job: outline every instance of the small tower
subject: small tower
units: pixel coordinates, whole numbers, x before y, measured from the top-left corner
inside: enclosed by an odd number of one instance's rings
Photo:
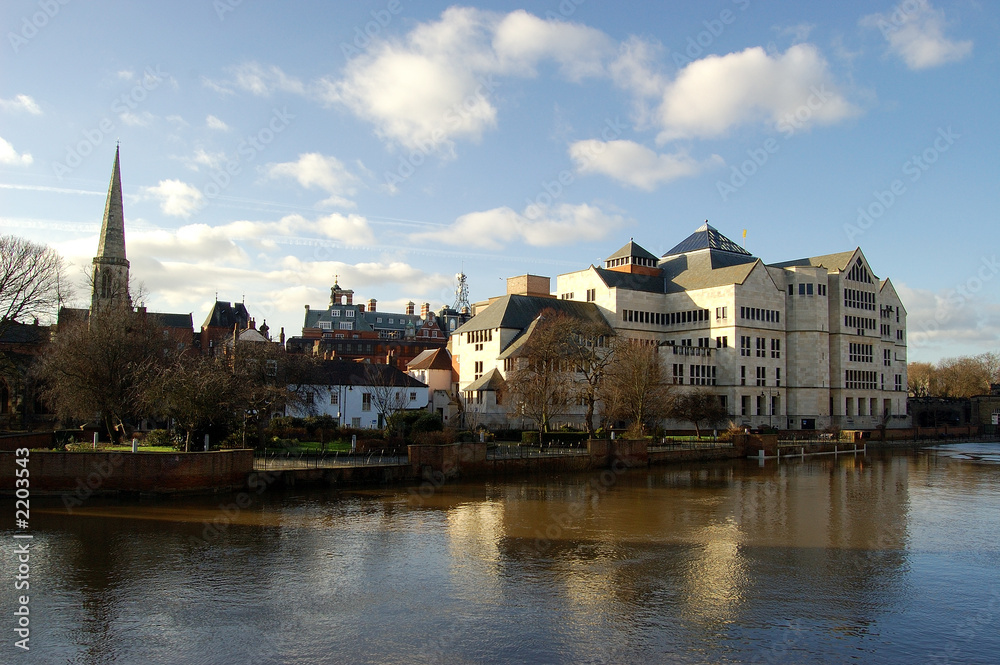
[[[129,262],[126,258],[124,230],[124,220],[120,171],[119,150],[116,146],[116,152],[111,180],[109,186],[97,254],[93,260],[93,277],[91,311],[116,303],[123,303],[132,306],[128,290],[129,272]]]

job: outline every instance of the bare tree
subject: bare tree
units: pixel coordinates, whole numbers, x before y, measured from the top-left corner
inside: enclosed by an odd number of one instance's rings
[[[62,258],[52,249],[16,236],[0,236],[0,337],[11,322],[23,321],[28,317],[39,317],[52,313],[58,304],[60,283],[64,271]]]
[[[146,391],[164,363],[170,360],[167,341],[151,317],[135,312],[129,306],[114,306],[92,312],[88,319],[60,325],[50,350],[43,356],[39,369],[45,388],[44,396],[60,417],[87,422],[95,419],[104,424],[114,441],[118,441],[132,423],[143,414]]]
[[[656,345],[637,340],[619,339],[614,352],[614,359],[608,369],[601,391],[607,419],[627,422],[632,435],[643,436],[648,428],[653,427],[669,414],[672,395],[672,385],[668,382],[663,370]]]
[[[540,440],[549,429],[552,418],[564,412],[574,395],[573,378],[573,360],[570,350],[572,338],[567,332],[569,317],[546,309],[535,319],[525,332],[525,341],[513,359],[513,368],[507,372],[503,396],[512,412],[522,414],[533,420],[539,429]]]
[[[409,404],[407,375],[390,365],[376,364],[366,364],[365,369],[366,389],[371,396],[372,405],[378,413],[382,414],[384,428],[389,433],[393,434],[397,433],[399,417]]]
[[[566,327],[570,337],[567,351],[577,378],[573,385],[573,391],[578,400],[586,406],[585,425],[589,436],[593,437],[595,432],[594,420],[596,405],[600,401],[601,387],[606,375],[614,360],[615,341],[613,329],[604,323],[569,319]]]
[[[185,435],[185,451],[189,450],[192,435],[196,432],[222,424],[231,424],[238,417],[240,392],[232,369],[224,358],[195,355],[184,355],[159,370],[145,394],[145,405],[148,413],[170,418],[176,421]]]
[[[704,422],[708,428],[723,420],[727,414],[726,410],[718,396],[704,389],[700,388],[691,392],[687,392],[676,395],[671,401],[669,412],[670,416],[675,419],[690,422],[695,426],[697,436],[701,438],[700,423]]]

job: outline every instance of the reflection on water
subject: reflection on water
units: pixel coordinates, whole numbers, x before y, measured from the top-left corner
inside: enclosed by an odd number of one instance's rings
[[[402,487],[343,493],[321,490],[262,493],[241,510],[232,496],[121,503],[93,500],[67,516],[58,502],[33,502],[31,575],[32,660],[45,663],[232,662],[595,662],[990,662],[1000,645],[997,633],[1000,502],[1000,465],[981,463],[1000,446],[981,445],[899,454],[807,458],[758,466],[756,461],[660,467],[620,474],[577,474],[449,485],[426,497]],[[0,569],[9,581],[16,567],[7,530]],[[4,607],[14,604],[13,585],[4,584]]]

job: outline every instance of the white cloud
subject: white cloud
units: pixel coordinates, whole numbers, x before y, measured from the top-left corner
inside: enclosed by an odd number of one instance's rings
[[[134,71],[130,70],[119,70],[116,74],[119,79],[122,80],[129,81],[133,80],[135,75]]]
[[[888,52],[902,59],[911,70],[919,70],[962,60],[972,52],[973,44],[972,40],[957,41],[947,38],[944,34],[946,23],[943,11],[933,8],[928,0],[904,0],[892,12],[867,15],[860,20],[862,26],[878,28],[888,43]]]
[[[377,134],[384,140],[427,152],[442,149],[450,153],[454,139],[478,140],[484,132],[496,126],[498,117],[492,91],[501,83],[493,77],[504,75],[530,77],[537,75],[536,68],[543,61],[555,61],[562,75],[572,80],[603,74],[602,58],[613,56],[612,41],[597,30],[577,24],[539,19],[521,10],[505,15],[472,8],[453,7],[444,11],[438,21],[419,24],[402,40],[380,42],[349,62],[342,79],[320,81],[320,97],[328,103],[341,105],[375,125]]]
[[[200,190],[193,186],[178,180],[168,179],[159,181],[157,186],[144,188],[144,193],[149,197],[159,200],[161,210],[168,215],[187,218],[203,206],[204,202],[204,197]]]
[[[681,138],[713,138],[723,136],[732,128],[746,123],[762,121],[780,125],[784,119],[805,113],[807,121],[798,125],[829,124],[857,114],[858,110],[839,92],[828,69],[827,63],[814,45],[797,43],[782,54],[769,55],[760,47],[749,48],[741,52],[703,58],[687,65],[666,88],[658,116],[663,129],[657,140],[666,141]]]
[[[221,131],[229,131],[230,127],[223,121],[215,116],[210,114],[206,118],[206,125],[208,129],[216,130]]]
[[[187,160],[187,166],[193,170],[199,170],[199,166],[204,166],[213,170],[220,168],[227,158],[226,152],[221,151],[210,153],[200,147],[196,149],[194,156]]]
[[[26,112],[33,115],[38,115],[42,114],[42,110],[33,98],[24,94],[17,94],[14,98],[9,100],[5,99],[0,99],[0,109],[6,112]]]
[[[267,174],[272,178],[283,177],[293,177],[305,188],[320,188],[331,195],[322,204],[346,207],[353,207],[353,203],[341,196],[345,194],[352,195],[359,179],[345,167],[337,158],[316,153],[306,153],[300,155],[297,162],[273,163],[266,165]]]
[[[895,287],[907,311],[907,343],[910,360],[933,361],[942,357],[978,353],[996,349],[1000,331],[1000,304],[983,290],[972,293],[965,287],[964,294],[957,289],[944,289],[935,291],[910,287],[898,282]]]
[[[154,115],[147,111],[138,114],[127,111],[120,114],[119,115],[120,120],[129,126],[140,127],[148,127],[155,118]]]
[[[724,164],[722,158],[715,155],[703,163],[692,158],[684,151],[668,154],[659,154],[649,148],[628,140],[616,140],[608,142],[592,139],[573,143],[569,148],[569,153],[575,164],[578,172],[584,174],[603,174],[626,185],[651,192],[660,185],[679,178],[696,175],[707,168]]]
[[[306,88],[302,81],[285,73],[281,68],[272,65],[268,67],[256,62],[248,62],[228,69],[232,77],[228,80],[215,81],[207,78],[202,79],[203,85],[221,94],[228,95],[232,94],[237,90],[247,92],[260,97],[267,97],[277,92],[286,92],[296,94],[305,94]]]
[[[32,156],[28,153],[18,154],[11,143],[0,137],[0,164],[25,165],[31,164],[33,160]]]
[[[469,213],[461,216],[453,223],[439,230],[413,234],[410,240],[420,242],[428,241],[460,246],[497,250],[513,242],[522,242],[534,246],[548,246],[563,245],[576,241],[588,241],[600,239],[624,225],[625,221],[622,216],[609,213],[596,206],[585,204],[574,205],[564,204],[552,208],[533,204],[520,214],[507,206]]]

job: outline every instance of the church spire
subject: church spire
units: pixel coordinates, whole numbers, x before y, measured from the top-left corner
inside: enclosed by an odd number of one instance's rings
[[[93,260],[94,270],[93,274],[92,309],[122,297],[130,304],[130,297],[128,291],[128,276],[129,262],[126,258],[119,148],[117,146],[112,174],[107,197],[97,255]]]

